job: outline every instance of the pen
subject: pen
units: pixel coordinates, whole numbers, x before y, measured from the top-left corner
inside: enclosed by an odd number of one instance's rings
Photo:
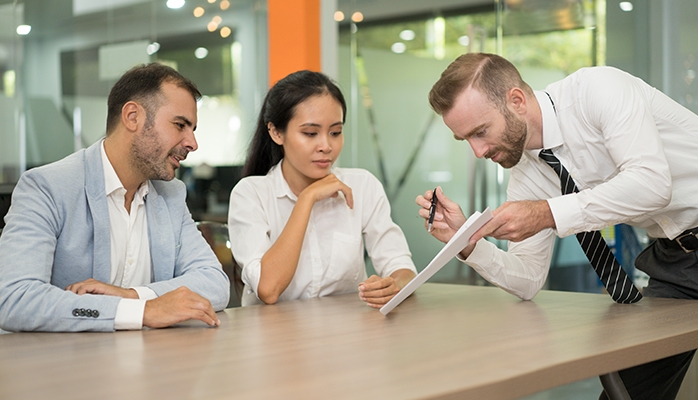
[[[428,224],[428,232],[431,232],[436,208],[438,200],[437,201],[436,190],[438,188],[435,188],[432,195],[431,204],[429,213]]]

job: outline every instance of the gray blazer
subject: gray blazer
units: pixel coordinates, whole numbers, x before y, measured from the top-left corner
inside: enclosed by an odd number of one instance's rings
[[[6,218],[6,226],[0,237],[0,328],[12,331],[113,331],[115,313],[120,297],[97,295],[77,295],[64,289],[69,285],[90,278],[105,282],[110,280],[110,225],[100,147],[102,140],[53,164],[31,169],[22,175],[13,193],[12,204]],[[181,180],[168,181],[149,181],[149,193],[145,200],[154,282],[147,286],[159,296],[183,285],[210,300],[215,310],[222,310],[227,304],[229,296],[229,281],[214,253],[197,229],[185,203],[186,190]]]

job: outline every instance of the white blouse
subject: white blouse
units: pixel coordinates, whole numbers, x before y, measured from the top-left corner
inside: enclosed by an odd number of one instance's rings
[[[354,209],[349,208],[342,194],[315,203],[311,213],[295,275],[287,288],[279,297],[279,301],[318,297],[341,293],[358,292],[358,285],[367,278],[364,260],[364,244],[378,275],[385,277],[400,269],[408,269],[416,273],[404,234],[390,217],[390,206],[381,183],[367,170],[348,168],[333,168],[332,172],[353,191]],[[242,179],[231,192],[228,222],[232,252],[236,261],[242,268],[242,277],[245,287],[242,298],[242,306],[261,303],[256,295],[261,273],[261,258],[281,234],[297,200],[284,178],[280,167],[283,160],[263,176],[252,176]]]

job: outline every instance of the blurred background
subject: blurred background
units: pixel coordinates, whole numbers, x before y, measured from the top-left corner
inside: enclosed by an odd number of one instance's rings
[[[540,89],[582,67],[610,64],[642,78],[694,112],[698,112],[698,90],[694,84],[698,43],[698,3],[694,0],[315,0],[320,8],[323,71],[338,81],[350,105],[345,130],[345,145],[339,166],[367,168],[381,180],[391,202],[393,219],[405,232],[418,269],[422,269],[443,246],[426,233],[414,202],[415,196],[439,185],[467,214],[503,203],[509,173],[496,164],[475,159],[467,143],[456,142],[439,117],[430,110],[426,94],[448,64],[462,52],[494,52],[511,60],[534,89]],[[205,97],[199,102],[198,151],[191,153],[179,175],[189,188],[188,203],[196,221],[226,221],[230,191],[237,181],[260,104],[271,82],[269,67],[269,4],[264,0],[0,0],[0,206],[6,209],[12,188],[23,171],[61,158],[105,136],[106,98],[115,80],[134,64],[156,61],[171,65],[196,83]],[[598,292],[602,289],[574,237],[558,240],[547,289]],[[645,277],[632,268],[633,258],[648,241],[644,233],[623,225],[608,228],[604,233],[625,267],[642,287]],[[486,283],[463,264],[454,261],[441,270],[431,281],[482,285]]]

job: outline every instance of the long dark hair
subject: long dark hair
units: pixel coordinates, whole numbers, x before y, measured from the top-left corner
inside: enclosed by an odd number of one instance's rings
[[[343,113],[343,122],[346,117],[346,102],[338,86],[327,76],[322,73],[303,70],[291,74],[280,80],[268,91],[258,118],[256,129],[249,148],[246,162],[242,173],[243,177],[254,175],[266,175],[270,169],[284,157],[283,147],[275,143],[271,138],[268,131],[268,123],[272,123],[279,132],[285,132],[289,122],[295,114],[296,106],[310,97],[325,94],[329,94],[342,105]]]

